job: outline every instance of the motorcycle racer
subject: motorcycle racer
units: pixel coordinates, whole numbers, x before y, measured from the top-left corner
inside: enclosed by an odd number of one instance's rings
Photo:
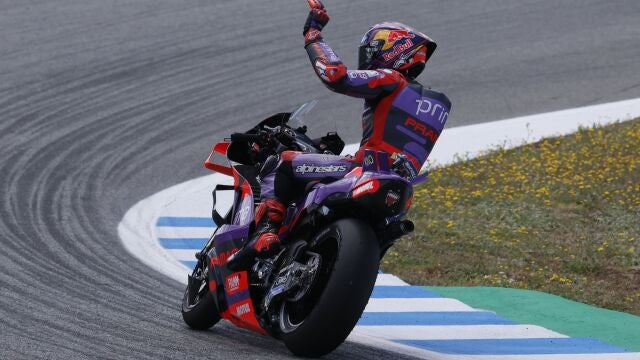
[[[426,88],[416,81],[436,48],[436,43],[427,36],[411,27],[396,22],[387,22],[375,25],[364,35],[359,50],[359,62],[357,71],[348,69],[338,56],[323,39],[322,31],[330,19],[323,4],[318,0],[307,0],[311,9],[303,30],[305,47],[312,65],[321,81],[332,91],[365,100],[362,122],[363,133],[360,150],[351,158],[329,155],[305,154],[291,151],[287,151],[266,161],[260,173],[262,201],[256,209],[256,227],[253,237],[244,247],[229,258],[228,267],[235,270],[244,269],[251,265],[255,257],[267,257],[277,253],[280,243],[279,232],[287,206],[310,182],[329,181],[343,177],[362,163],[365,149],[388,152],[394,161],[393,168],[400,174],[410,179],[416,176],[426,161],[445,125],[451,109],[451,101],[443,94]]]

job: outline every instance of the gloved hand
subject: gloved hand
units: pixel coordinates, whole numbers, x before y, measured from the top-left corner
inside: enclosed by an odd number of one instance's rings
[[[330,18],[324,7],[324,6],[320,0],[307,0],[310,10],[308,17],[304,26],[303,34],[305,38],[305,43],[311,42],[315,40],[321,36],[320,33],[323,29],[325,25],[329,22]]]
[[[391,167],[391,170],[410,181],[414,179],[418,176],[418,172],[411,161],[409,161],[405,154],[396,154],[396,158]]]

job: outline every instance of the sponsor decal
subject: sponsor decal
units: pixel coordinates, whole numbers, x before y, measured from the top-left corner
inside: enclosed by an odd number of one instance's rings
[[[251,308],[249,304],[250,303],[246,303],[239,305],[236,309],[236,316],[241,317],[251,312]]]
[[[319,60],[315,62],[315,68],[318,75],[323,79],[327,81],[331,81],[330,80],[327,74],[326,75],[327,67]]]
[[[326,56],[327,56],[330,63],[334,63],[341,62],[340,58],[337,56],[331,47],[324,43],[320,43],[317,45],[319,45]]]
[[[375,180],[370,180],[354,189],[352,193],[353,198],[357,198],[366,194],[371,193],[378,191],[379,187],[379,181],[374,179]]]
[[[232,275],[227,277],[226,281],[227,285],[227,293],[232,294],[236,292],[240,289],[240,274],[234,274]]]
[[[369,155],[365,157],[364,162],[365,165],[370,166],[374,164],[375,162],[373,155]]]
[[[413,41],[409,38],[405,43],[396,45],[393,48],[393,50],[387,53],[383,54],[383,57],[385,61],[390,61],[402,53],[412,48],[414,45]]]
[[[212,266],[221,266],[227,263],[228,259],[228,258],[233,254],[240,250],[238,248],[234,248],[234,249],[224,252],[216,256],[211,258],[211,262],[210,260]]]
[[[389,32],[388,37],[388,41],[391,42],[395,42],[399,40],[406,39],[412,39],[416,36],[414,34],[406,30],[393,30]]]
[[[421,114],[430,114],[430,116],[435,117],[443,124],[447,119],[449,114],[446,108],[439,104],[434,104],[428,99],[423,98],[416,100],[417,105],[418,104],[416,112],[416,116],[419,116]]]
[[[307,173],[315,173],[319,174],[326,173],[335,173],[344,172],[347,170],[347,166],[343,165],[331,165],[321,166],[304,164],[296,167],[295,172],[303,175]]]
[[[398,202],[400,198],[400,194],[392,190],[391,190],[387,193],[386,198],[386,204],[389,208],[390,207],[394,205]]]
[[[378,77],[381,75],[379,72],[370,70],[365,70],[367,71],[349,71],[349,77],[354,80],[358,78],[365,80]]]
[[[416,133],[420,134],[427,138],[432,142],[435,143],[439,136],[434,130],[428,128],[426,124],[423,123],[412,118],[407,118],[405,121],[404,126],[409,129]]]

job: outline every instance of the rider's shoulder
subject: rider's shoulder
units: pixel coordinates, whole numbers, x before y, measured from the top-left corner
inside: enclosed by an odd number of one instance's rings
[[[422,96],[424,97],[440,101],[443,104],[448,106],[446,107],[451,107],[451,102],[449,98],[444,93],[434,89],[430,86],[426,86],[422,84],[416,80],[411,81],[409,86],[420,92],[421,88]]]
[[[423,91],[422,92],[423,96],[433,99],[437,100],[446,105],[448,106],[446,107],[451,107],[451,100],[442,92],[440,92],[429,87],[423,87]]]

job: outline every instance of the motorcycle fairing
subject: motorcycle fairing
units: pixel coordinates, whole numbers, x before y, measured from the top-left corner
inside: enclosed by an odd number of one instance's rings
[[[267,333],[258,322],[249,290],[248,275],[246,271],[236,272],[230,271],[226,266],[228,258],[242,247],[249,237],[254,221],[254,204],[253,193],[250,183],[236,168],[231,166],[231,175],[234,179],[235,199],[231,215],[232,223],[220,226],[213,239],[214,245],[208,253],[209,265],[209,288],[214,298],[221,317],[240,327],[266,335]]]
[[[236,325],[263,334],[268,334],[268,331],[258,319],[251,296],[247,271],[235,272],[229,270],[226,266],[228,258],[240,249],[248,239],[254,225],[254,216],[255,204],[254,193],[255,181],[246,179],[256,174],[239,165],[226,167],[223,162],[210,159],[208,168],[233,177],[235,197],[229,224],[223,224],[214,235],[213,246],[208,252],[209,269],[208,273],[210,288],[221,316]],[[280,235],[285,238],[291,230],[296,231],[297,223],[303,214],[310,214],[332,200],[351,201],[384,223],[389,223],[401,218],[408,211],[405,205],[413,195],[411,184],[405,179],[389,171],[389,157],[387,153],[366,150],[362,166],[351,169],[342,179],[326,184],[316,183],[299,202],[303,206],[291,206],[287,211]],[[354,191],[369,181],[376,181],[375,191],[368,192],[355,198]],[[230,150],[227,142],[216,145],[212,153],[219,154],[224,150]],[[386,195],[394,202],[388,202],[386,208],[381,208]],[[341,160],[336,166],[342,166],[345,160]]]
[[[215,145],[212,150],[209,156],[204,164],[205,167],[213,171],[224,174],[228,176],[233,176],[233,171],[232,166],[227,157],[227,153],[229,146],[232,144],[226,140]]]

